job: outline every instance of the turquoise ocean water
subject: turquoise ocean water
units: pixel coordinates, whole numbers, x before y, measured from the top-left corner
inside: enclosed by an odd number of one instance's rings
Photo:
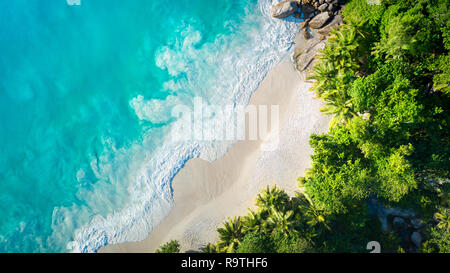
[[[170,114],[173,106],[181,103],[190,105],[194,97],[202,97],[205,101],[219,105],[246,103],[269,69],[289,51],[297,28],[294,23],[270,19],[270,7],[277,0],[128,0],[82,0],[80,6],[69,6],[65,0],[13,0],[0,3],[0,252],[58,252],[62,251],[93,252],[105,244],[144,239],[174,206],[170,181],[187,159],[198,156],[213,161],[229,147],[229,143],[211,142],[206,144],[194,141],[172,144],[167,138],[168,131],[178,121]]]

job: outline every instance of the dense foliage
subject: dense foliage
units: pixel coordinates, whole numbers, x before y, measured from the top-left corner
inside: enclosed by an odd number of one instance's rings
[[[180,246],[179,242],[175,240],[172,240],[163,245],[157,250],[154,252],[159,253],[179,253],[180,251]]]
[[[311,168],[304,177],[299,178],[299,192],[292,199],[282,190],[275,187],[264,189],[256,200],[257,211],[251,211],[244,217],[229,219],[219,230],[219,242],[205,246],[205,252],[367,252],[366,246],[369,241],[379,241],[383,252],[398,252],[411,251],[403,235],[393,231],[383,231],[382,224],[370,204],[375,202],[383,207],[412,209],[422,225],[420,231],[424,238],[422,245],[412,251],[435,252],[450,252],[450,211],[448,207],[450,164],[449,100],[450,62],[450,16],[448,0],[381,0],[379,4],[369,4],[377,1],[351,0],[343,10],[344,24],[333,31],[311,72],[310,78],[314,83],[312,91],[327,104],[322,110],[326,114],[334,115],[327,134],[311,135],[310,144],[314,149]]]
[[[348,3],[343,13],[345,24],[333,32],[310,77],[314,81],[313,92],[328,104],[322,111],[334,115],[327,134],[311,136],[310,144],[314,149],[312,168],[303,180],[305,191],[317,206],[333,219],[334,227],[343,219],[351,217],[351,222],[341,222],[354,226],[334,228],[334,233],[345,233],[335,242],[328,236],[321,244],[334,243],[336,251],[351,249],[344,244],[347,237],[353,242],[351,231],[361,233],[368,232],[368,225],[374,229],[372,235],[386,236],[372,219],[369,210],[354,212],[355,208],[366,208],[368,199],[380,200],[384,206],[411,208],[426,225],[423,231],[428,239],[425,251],[448,252],[448,231],[438,227],[445,220],[438,220],[433,214],[438,211],[447,211],[450,158],[449,131],[449,87],[450,71],[448,59],[450,22],[449,2],[442,0],[386,0],[377,5],[371,5],[366,0],[354,0]],[[392,251],[401,248],[402,243],[392,244],[395,240],[390,239]]]

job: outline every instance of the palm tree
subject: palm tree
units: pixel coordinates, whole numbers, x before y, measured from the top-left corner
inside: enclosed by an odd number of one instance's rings
[[[359,67],[358,53],[359,43],[359,36],[364,37],[354,26],[343,25],[338,29],[333,29],[331,33],[331,37],[328,41],[326,46],[318,57],[319,61],[314,65],[311,75],[307,78],[315,81],[312,87],[317,96],[326,102],[326,106],[321,108],[321,112],[333,115],[330,125],[330,128],[342,123],[345,124],[357,114],[353,108],[351,97],[346,93],[349,87],[349,83],[354,79]]]
[[[334,29],[330,32],[331,38],[327,42],[326,48],[322,50],[322,54],[319,58],[332,62],[337,70],[347,70],[356,71],[359,67],[358,56],[357,52],[359,45],[358,39],[357,32],[356,28],[348,25],[342,25],[339,29]]]
[[[265,220],[261,217],[261,214],[253,211],[249,209],[249,212],[247,216],[245,216],[244,220],[243,231],[244,233],[251,232],[264,232],[266,229],[266,224]]]
[[[203,246],[202,252],[205,253],[220,253],[220,250],[217,245],[216,245],[212,243],[208,243],[204,248]]]
[[[330,114],[334,115],[330,123],[330,127],[333,127],[341,123],[346,124],[354,117],[358,114],[353,110],[353,106],[351,102],[351,99],[343,98],[343,96],[336,96],[333,98],[328,100],[327,105],[323,107],[319,110],[325,114]]]
[[[268,218],[268,224],[272,229],[273,231],[277,231],[281,232],[285,234],[296,233],[295,226],[295,221],[293,217],[293,211],[291,210],[284,212],[279,211],[277,210],[273,207],[271,207],[271,212],[269,217]]]
[[[332,230],[326,222],[325,215],[322,210],[321,210],[315,206],[315,205],[310,198],[306,195],[301,193],[295,192],[296,198],[297,196],[296,201],[298,205],[298,208],[303,215],[307,218],[307,224],[313,227],[319,224],[323,225],[328,231]]]
[[[314,80],[314,84],[312,85],[311,90],[315,92],[318,98],[322,98],[328,95],[331,91],[336,89],[336,80],[335,82],[337,71],[334,67],[331,62],[321,60],[316,63],[313,67],[311,72],[307,78],[309,80]]]
[[[278,210],[284,211],[287,207],[289,204],[289,197],[283,190],[279,189],[278,189],[275,184],[271,189],[268,185],[264,190],[263,188],[262,192],[257,196],[256,201],[256,205],[260,210],[261,212],[265,212],[269,211],[273,207]]]
[[[308,177],[310,177],[312,173],[312,169],[309,168],[305,170],[305,177],[298,177],[297,180],[297,184],[299,188],[304,188]]]
[[[448,232],[450,228],[450,209],[443,209],[442,213],[436,212],[434,215],[434,216],[439,222],[437,226],[437,227],[441,229],[445,229]]]
[[[218,249],[226,251],[224,252],[230,253],[234,252],[240,244],[244,235],[242,229],[243,225],[240,217],[234,217],[234,219],[228,218],[228,221],[223,222],[223,228],[218,228],[217,231],[219,234],[219,240],[217,243]]]

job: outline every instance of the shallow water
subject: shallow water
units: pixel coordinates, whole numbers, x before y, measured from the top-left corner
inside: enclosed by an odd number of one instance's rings
[[[290,48],[297,28],[294,23],[270,19],[271,0],[174,0],[169,2],[160,0],[82,0],[80,6],[70,6],[64,1],[15,0],[0,2],[0,151],[0,252],[48,252],[71,251],[91,252],[106,244],[143,239],[160,222],[173,206],[170,181],[187,159],[198,156],[212,161],[229,147],[230,142],[169,142],[167,135],[177,121],[170,113],[173,106],[181,103],[190,105],[195,96],[214,104],[245,104],[267,72]]]

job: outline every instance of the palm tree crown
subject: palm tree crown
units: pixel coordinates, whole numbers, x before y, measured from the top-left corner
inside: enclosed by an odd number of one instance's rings
[[[249,212],[246,217],[245,215],[244,222],[243,231],[246,232],[262,232],[266,231],[266,222],[262,217],[260,213],[255,212],[251,210],[249,210]]]
[[[234,217],[234,219],[228,218],[228,221],[225,221],[222,228],[218,228],[217,231],[219,234],[219,240],[217,245],[220,249],[230,253],[235,251],[241,242],[244,235],[242,230],[243,226],[241,219],[241,217]]]
[[[271,189],[268,185],[260,194],[259,193],[256,199],[256,205],[261,211],[265,211],[265,212],[269,211],[272,207],[278,210],[284,211],[287,207],[289,204],[289,197],[283,190],[279,189],[278,189],[275,184]]]
[[[315,226],[319,224],[323,225],[329,232],[331,229],[326,222],[325,213],[324,215],[323,211],[316,207],[312,201],[308,196],[301,193],[296,192],[295,194],[297,198],[296,199],[298,206],[298,208],[307,219],[307,223],[311,226]]]
[[[268,221],[268,225],[272,228],[273,231],[277,231],[281,232],[285,234],[295,233],[296,231],[294,225],[295,227],[295,221],[293,215],[293,211],[291,210],[284,212],[277,211],[274,207],[271,207],[271,213],[267,220]]]

